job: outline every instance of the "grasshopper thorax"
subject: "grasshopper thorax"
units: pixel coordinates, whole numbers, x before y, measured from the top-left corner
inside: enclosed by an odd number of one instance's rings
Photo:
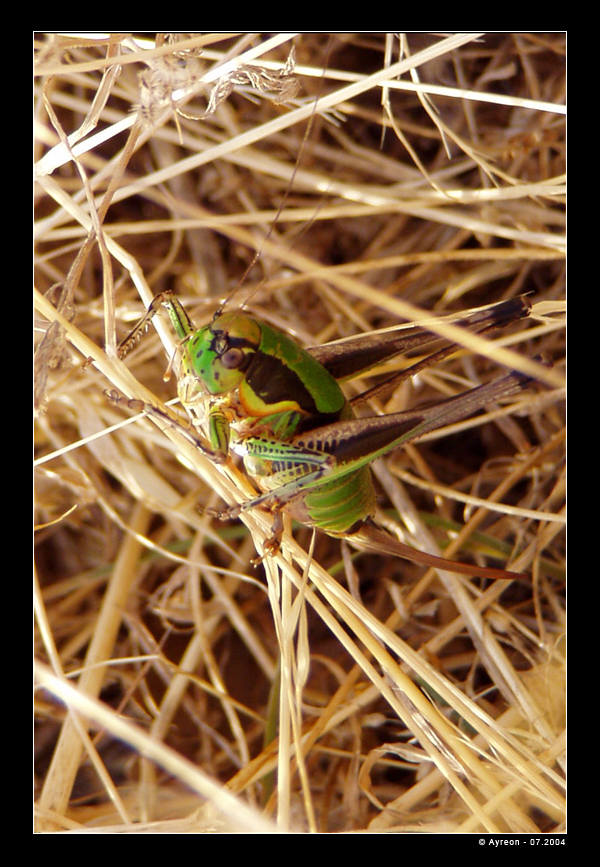
[[[347,403],[339,385],[315,359],[285,335],[239,312],[217,315],[209,325],[191,334],[184,343],[180,384],[180,396],[186,402],[181,392],[182,382],[187,403],[201,394],[227,399],[234,391],[245,414],[252,418],[263,418],[280,413],[295,412],[304,417],[336,419]]]

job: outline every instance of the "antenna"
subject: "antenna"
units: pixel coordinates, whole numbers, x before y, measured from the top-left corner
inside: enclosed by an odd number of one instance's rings
[[[237,285],[224,300],[214,313],[213,321],[222,315],[226,307],[242,288],[250,273],[262,255],[265,247],[278,223],[286,203],[290,195],[312,128],[317,111],[317,107],[321,94],[331,43],[331,38],[327,50],[326,58],[320,80],[320,84],[301,144],[298,156],[293,171],[274,219],[259,247]],[[264,283],[266,279],[265,277],[248,296],[240,306],[240,309],[244,309],[248,302]],[[306,225],[302,231],[306,231]]]

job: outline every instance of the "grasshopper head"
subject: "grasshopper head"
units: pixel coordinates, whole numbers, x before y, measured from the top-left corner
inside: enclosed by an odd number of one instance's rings
[[[194,378],[201,389],[211,395],[221,395],[230,393],[239,386],[252,359],[260,344],[261,336],[260,326],[250,318],[236,313],[232,313],[219,316],[208,325],[193,334],[185,346],[184,367],[189,378]]]

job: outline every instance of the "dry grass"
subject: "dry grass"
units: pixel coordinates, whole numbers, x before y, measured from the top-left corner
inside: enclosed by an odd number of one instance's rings
[[[547,832],[564,830],[564,512],[563,395],[565,34],[407,34],[400,57],[395,35],[318,33],[269,37],[179,35],[186,43],[116,35],[110,40],[41,35],[36,43],[36,261],[39,413],[36,420],[36,544],[38,828],[97,832],[302,831]],[[461,311],[528,291],[534,314],[526,324],[466,350],[400,388],[381,409],[389,411],[459,391],[545,350],[555,363],[539,386],[497,415],[392,454],[378,472],[382,508],[401,510],[415,545],[436,549],[465,525],[457,557],[485,560],[491,550],[531,576],[530,582],[479,582],[380,556],[351,556],[338,541],[318,535],[310,559],[311,534],[302,527],[259,569],[250,564],[272,522],[264,513],[223,525],[196,509],[249,496],[249,484],[232,465],[223,471],[206,461],[174,427],[163,431],[108,401],[105,391],[113,388],[130,397],[167,401],[176,390],[163,376],[176,343],[162,317],[123,363],[114,350],[156,292],[172,287],[197,323],[204,323],[242,278],[256,251],[261,257],[237,294],[255,313],[311,345],[425,316]],[[274,75],[295,45],[298,94]],[[205,114],[210,87],[219,78],[221,99]],[[221,57],[234,65],[213,72]],[[282,104],[270,97],[283,84]],[[281,698],[273,691],[281,671]]]

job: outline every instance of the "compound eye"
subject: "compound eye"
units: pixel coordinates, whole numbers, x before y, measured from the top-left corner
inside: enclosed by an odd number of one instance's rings
[[[239,369],[244,365],[245,359],[245,355],[243,351],[237,348],[230,348],[220,356],[220,361],[226,369]]]

